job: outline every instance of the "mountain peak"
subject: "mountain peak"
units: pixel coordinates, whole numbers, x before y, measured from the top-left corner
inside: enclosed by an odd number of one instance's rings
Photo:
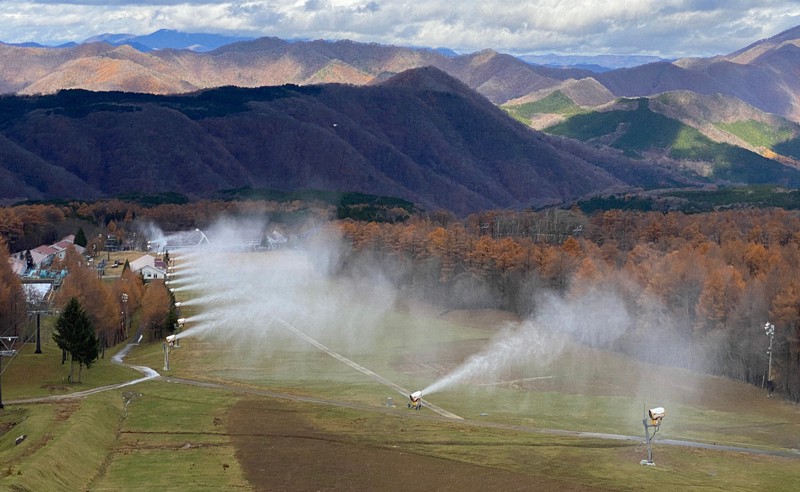
[[[468,86],[459,80],[440,69],[432,66],[425,66],[404,71],[390,78],[381,84],[385,86],[404,86],[440,92],[446,92],[466,94],[471,94],[474,92]]]

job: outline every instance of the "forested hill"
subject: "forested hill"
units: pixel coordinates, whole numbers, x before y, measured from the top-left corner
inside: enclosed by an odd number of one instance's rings
[[[635,187],[670,187],[694,182],[668,170],[583,149],[578,152],[563,143],[522,126],[464,84],[433,67],[406,71],[377,86],[360,87],[337,85],[267,87],[248,89],[228,87],[184,95],[163,96],[143,94],[70,90],[51,95],[0,98],[0,197],[8,202],[30,199],[107,197],[127,193],[179,192],[193,198],[206,198],[220,190],[247,187],[283,190],[313,189],[360,192],[404,198],[429,210],[445,209],[461,215],[485,209],[533,207],[568,202],[582,196]]]

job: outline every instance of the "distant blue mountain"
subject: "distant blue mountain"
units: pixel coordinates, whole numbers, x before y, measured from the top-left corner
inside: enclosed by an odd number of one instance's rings
[[[540,65],[557,68],[580,68],[599,73],[622,68],[628,68],[663,61],[672,61],[655,56],[641,55],[567,55],[547,54],[545,55],[520,55],[519,58],[528,63],[536,65]]]
[[[149,51],[163,49],[187,49],[199,52],[206,52],[214,50],[222,46],[235,42],[251,40],[255,38],[201,33],[186,33],[169,29],[162,29],[146,35],[137,36],[128,34],[105,34],[88,38],[83,42],[105,42],[116,45],[129,45],[140,51]]]
[[[4,43],[0,42],[0,43],[9,45],[10,46],[14,46],[30,48],[69,48],[79,45],[74,42],[70,42],[66,43],[56,46],[51,46],[45,45],[35,42],[10,43]]]

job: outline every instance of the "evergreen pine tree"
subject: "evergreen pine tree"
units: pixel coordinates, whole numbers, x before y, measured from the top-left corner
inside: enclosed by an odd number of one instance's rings
[[[75,245],[80,246],[85,248],[87,246],[88,242],[88,241],[85,234],[81,226],[77,232],[75,236],[74,243]]]
[[[99,343],[91,321],[87,314],[80,304],[77,298],[72,297],[57,320],[55,328],[52,336],[58,347],[70,355],[70,371],[68,380],[73,383],[74,371],[74,363],[78,362],[81,367],[85,364],[88,368],[99,356]]]

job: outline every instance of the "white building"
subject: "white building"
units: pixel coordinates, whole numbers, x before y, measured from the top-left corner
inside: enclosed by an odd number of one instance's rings
[[[156,279],[165,279],[166,275],[166,267],[163,261],[151,255],[143,255],[143,256],[129,263],[132,272],[141,274],[145,281]]]

